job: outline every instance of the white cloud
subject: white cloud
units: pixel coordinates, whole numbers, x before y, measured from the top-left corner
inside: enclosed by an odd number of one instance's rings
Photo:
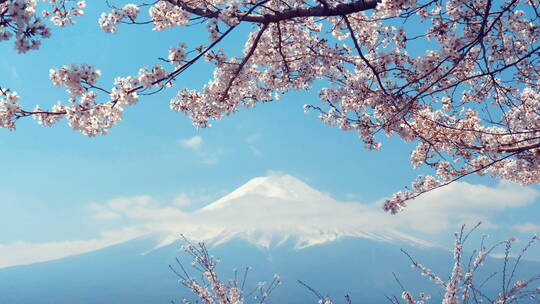
[[[181,194],[176,196],[173,201],[173,205],[179,207],[183,207],[192,205],[192,203],[193,203],[191,199],[187,194],[183,193]]]
[[[120,243],[124,242],[143,235],[144,234],[134,229],[125,228],[120,230],[112,231],[102,234],[100,238],[84,240],[71,240],[54,242],[36,243],[20,242],[22,241],[6,244],[0,244],[0,268],[18,265],[24,265],[53,260],[97,250]]]
[[[257,141],[258,143],[262,135],[259,133],[255,133],[257,134],[254,134],[245,138],[245,141],[247,145],[249,150],[256,156],[262,156],[263,153],[262,152],[256,145]]]
[[[113,199],[108,201],[104,204],[98,204],[94,203],[89,205],[88,210],[92,213],[93,217],[106,220],[111,220],[123,218],[146,220],[162,220],[171,218],[173,219],[184,216],[184,214],[181,210],[173,206],[162,206],[150,196],[136,196],[132,197],[122,197]]]
[[[93,217],[97,219],[112,220],[121,218],[120,214],[100,204],[94,203],[90,204],[87,208],[93,215]]]
[[[200,136],[193,136],[193,137],[186,139],[180,140],[181,145],[187,148],[193,149],[194,150],[199,149],[203,142],[203,138]]]
[[[195,136],[185,139],[179,140],[179,143],[184,147],[193,150],[196,155],[201,163],[207,165],[213,165],[219,163],[219,157],[225,153],[225,150],[220,148],[210,149],[207,147],[203,150],[203,145],[204,139],[200,136]]]
[[[522,233],[535,233],[540,232],[540,225],[532,223],[525,223],[521,224],[512,226],[512,229]]]
[[[479,221],[483,222],[482,228],[487,230],[498,227],[489,220],[491,216],[506,209],[522,207],[532,203],[540,196],[539,191],[507,182],[501,182],[495,188],[482,185],[475,185],[464,182],[455,182],[447,186],[425,194],[413,201],[409,202],[409,206],[400,214],[395,217],[408,224],[412,229],[428,233],[434,233],[452,229],[463,223],[473,225]]]
[[[202,151],[199,152],[199,156],[201,163],[208,165],[213,165],[218,163],[219,159],[219,157],[225,153],[226,152],[222,149],[217,149],[215,150],[210,152]]]

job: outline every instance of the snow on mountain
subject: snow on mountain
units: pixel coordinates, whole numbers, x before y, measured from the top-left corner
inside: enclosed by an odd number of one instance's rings
[[[295,177],[288,175],[279,175],[281,176],[257,177],[252,179],[237,189],[202,209],[206,211],[217,210],[231,205],[234,200],[243,197],[253,195],[269,198],[275,198],[287,201],[316,201],[329,198],[328,196],[312,188]]]
[[[398,231],[388,226],[389,215],[375,208],[357,203],[347,203],[336,201],[326,194],[319,192],[293,176],[287,175],[275,175],[254,178],[225,196],[193,213],[188,215],[182,224],[175,225],[175,234],[163,239],[161,246],[166,245],[178,238],[176,233],[181,232],[189,238],[215,245],[225,243],[233,239],[243,239],[262,247],[278,246],[288,241],[293,241],[297,249],[325,243],[348,237],[368,239],[387,242],[404,242],[419,246],[433,246],[433,244]]]

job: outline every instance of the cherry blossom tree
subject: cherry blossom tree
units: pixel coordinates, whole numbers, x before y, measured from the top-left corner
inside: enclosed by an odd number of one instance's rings
[[[453,252],[453,265],[446,281],[425,266],[417,262],[406,251],[400,250],[408,256],[412,263],[412,267],[419,270],[421,274],[440,287],[443,291],[441,304],[460,304],[475,303],[505,304],[526,302],[531,303],[539,303],[540,287],[537,286],[540,280],[540,272],[525,280],[516,279],[517,270],[526,252],[540,240],[535,234],[525,245],[514,261],[509,260],[515,238],[511,238],[497,243],[489,247],[485,245],[485,235],[482,239],[480,248],[474,250],[468,259],[464,251],[464,246],[472,232],[479,227],[480,223],[466,233],[464,224],[460,231],[455,233],[455,242]],[[401,300],[396,297],[387,297],[390,304],[428,304],[431,296],[422,292],[417,298],[403,286],[398,277],[394,274],[395,279],[402,289]],[[489,259],[489,255],[493,254],[496,248],[504,246],[501,270],[489,275],[479,275],[479,271]],[[496,284],[500,286],[500,291],[493,295],[486,292],[486,284],[498,280]],[[329,297],[323,297],[316,293],[319,299],[319,304],[335,304]],[[346,295],[346,303],[352,304],[352,300]],[[494,258],[488,263],[493,263]]]
[[[273,280],[268,284],[265,282],[259,282],[251,291],[247,290],[246,281],[250,267],[246,267],[240,278],[237,270],[234,271],[234,279],[227,281],[223,280],[217,272],[216,268],[220,260],[210,255],[206,246],[204,243],[193,243],[183,236],[182,238],[186,244],[183,248],[183,251],[193,258],[192,268],[194,268],[200,278],[199,280],[196,275],[190,275],[179,259],[175,259],[177,263],[176,268],[169,264],[169,268],[176,274],[179,279],[179,284],[191,291],[195,297],[195,303],[212,304],[216,303],[225,304],[242,304],[248,302],[259,304],[266,303],[271,294],[282,283],[278,274],[274,275]],[[193,303],[184,297],[181,303],[186,304]],[[175,304],[174,299],[171,303]]]
[[[121,120],[123,109],[138,103],[141,96],[173,87],[179,92],[170,102],[171,109],[189,116],[197,127],[211,127],[210,122],[257,104],[276,100],[289,91],[310,89],[317,80],[323,84],[318,97],[305,106],[306,111],[317,111],[323,123],[358,133],[367,149],[380,149],[383,136],[397,136],[408,142],[417,143],[409,158],[414,167],[427,167],[433,170],[433,176],[420,176],[410,187],[387,200],[383,208],[395,214],[405,207],[408,200],[471,174],[488,174],[496,178],[526,184],[540,183],[540,21],[540,2],[536,0],[202,0],[161,0],[151,3],[136,2],[103,13],[98,23],[106,33],[115,33],[125,24],[152,24],[153,30],[162,31],[172,27],[205,26],[209,37],[201,46],[188,46],[181,41],[172,41],[163,65],[140,68],[137,74],[117,77],[110,88],[97,83],[101,72],[91,65],[67,65],[50,70],[50,79],[54,85],[66,88],[72,97],[48,109],[23,107],[15,90],[0,86],[0,126],[14,131],[18,119],[33,116],[41,125],[50,126],[65,117],[70,126],[88,136],[102,135]],[[84,1],[42,0],[47,7],[39,17],[37,0],[0,0],[0,41],[13,41],[15,50],[20,53],[38,49],[43,40],[52,34],[45,19],[60,27],[74,24],[86,6]],[[195,62],[205,60],[215,66],[213,77],[201,90],[188,90],[175,83]],[[252,30],[246,38],[242,56],[228,56],[219,44],[232,32],[247,27]],[[141,14],[141,10],[148,10],[148,15]]]
[[[441,299],[442,304],[470,304],[488,303],[492,304],[529,303],[538,303],[540,299],[540,272],[527,279],[516,279],[518,268],[527,251],[540,240],[536,235],[529,240],[513,260],[510,258],[515,238],[508,239],[489,246],[485,244],[486,236],[483,237],[479,248],[475,250],[468,256],[464,250],[466,242],[473,232],[479,227],[480,223],[466,232],[464,224],[460,231],[455,233],[455,242],[453,250],[453,264],[447,280],[441,277],[425,266],[415,261],[413,257],[403,250],[401,251],[409,257],[413,268],[419,270],[421,274],[440,287],[443,292]],[[273,281],[269,284],[259,283],[252,293],[248,293],[255,296],[249,298],[244,291],[247,272],[247,267],[242,279],[238,279],[238,274],[235,270],[234,279],[228,283],[220,278],[216,270],[219,260],[210,255],[204,243],[193,244],[183,237],[186,244],[183,249],[195,260],[192,265],[202,276],[201,281],[188,274],[185,268],[177,258],[180,271],[170,265],[171,270],[180,278],[179,283],[192,292],[196,299],[205,304],[221,303],[228,304],[240,304],[248,302],[265,303],[273,292],[281,283],[279,276],[275,275]],[[430,302],[431,296],[422,292],[417,298],[403,286],[397,275],[393,274],[397,283],[402,289],[401,299],[395,297],[387,297],[388,303],[393,304],[425,304]],[[334,304],[334,300],[322,295],[313,288],[302,281],[297,281],[313,293],[318,299],[318,304]],[[498,263],[502,264],[500,271],[488,274],[480,274],[479,270],[487,263]],[[498,260],[490,257],[499,247],[503,247],[503,258]],[[486,283],[495,283],[499,288],[498,292],[487,292]],[[353,300],[347,295],[344,303],[352,304]],[[187,300],[183,299],[183,303],[191,303]]]

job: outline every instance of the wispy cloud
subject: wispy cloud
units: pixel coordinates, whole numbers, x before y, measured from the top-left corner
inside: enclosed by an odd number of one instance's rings
[[[18,265],[24,265],[53,260],[97,250],[133,239],[144,234],[134,229],[126,228],[114,231],[110,231],[101,235],[99,238],[83,240],[72,240],[53,242],[36,243],[22,242],[20,241],[7,244],[0,244],[0,268]]]
[[[200,136],[193,136],[193,137],[185,139],[180,140],[180,144],[184,147],[191,149],[196,150],[200,148],[203,142],[203,138]]]
[[[525,223],[521,224],[512,226],[512,229],[519,232],[524,233],[540,233],[540,226],[539,224],[529,223]]]
[[[225,153],[225,150],[221,148],[209,149],[208,147],[204,147],[204,139],[200,136],[194,136],[189,138],[179,140],[180,145],[193,151],[197,156],[201,164],[212,165],[219,163],[219,158]]]
[[[192,200],[187,194],[183,193],[178,195],[174,198],[172,205],[179,207],[184,207],[192,205]]]
[[[201,162],[202,163],[208,165],[213,165],[218,163],[221,156],[225,154],[225,150],[220,148],[210,151],[200,151],[198,155]]]
[[[94,203],[90,204],[87,208],[92,213],[93,217],[97,219],[112,220],[121,218],[121,215],[117,212],[110,209],[100,204]]]
[[[249,150],[256,156],[262,156],[263,154],[261,150],[257,147],[257,142],[259,142],[261,138],[262,137],[260,133],[255,133],[257,134],[254,134],[245,138],[245,141],[247,145]]]
[[[175,219],[183,217],[184,213],[178,208],[174,204],[170,206],[161,206],[155,199],[150,196],[136,196],[132,197],[121,197],[110,200],[103,204],[99,204],[93,203],[88,206],[88,210],[90,211],[94,218],[109,220],[114,220],[124,218],[147,220],[158,220],[156,221],[171,219]],[[176,204],[179,201],[175,200]]]
[[[519,185],[501,181],[496,187],[470,184],[465,182],[456,182],[447,186],[420,196],[417,200],[411,201],[405,211],[396,216],[413,229],[427,233],[434,233],[446,231],[464,223],[471,224],[483,221],[482,229],[497,228],[496,224],[491,222],[490,218],[497,213],[510,208],[522,207],[530,204],[540,197],[540,192],[532,188],[527,188]]]

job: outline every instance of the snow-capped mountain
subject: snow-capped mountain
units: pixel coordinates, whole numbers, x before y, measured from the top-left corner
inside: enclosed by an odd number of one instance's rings
[[[355,203],[340,202],[288,174],[255,178],[211,204],[192,212],[185,212],[178,208],[155,205],[147,198],[137,198],[135,202],[114,201],[103,207],[104,214],[133,217],[144,221],[139,237],[94,251],[46,262],[0,269],[0,304],[103,304],[138,304],[179,302],[184,297],[190,297],[188,292],[178,286],[178,279],[168,268],[179,254],[183,265],[189,265],[193,258],[182,254],[178,240],[181,232],[190,240],[207,242],[211,254],[222,259],[218,271],[226,278],[232,278],[232,269],[236,267],[253,266],[247,290],[262,280],[271,280],[273,273],[279,273],[283,283],[271,297],[270,303],[317,303],[317,298],[308,290],[297,284],[297,280],[305,281],[323,295],[339,299],[345,294],[351,294],[354,303],[380,303],[386,301],[384,296],[399,295],[402,291],[391,273],[397,273],[401,282],[416,295],[423,290],[432,295],[435,303],[440,300],[440,288],[409,267],[411,261],[399,250],[404,249],[415,259],[443,276],[451,270],[452,252],[396,230],[391,218],[377,207]],[[516,278],[529,278],[540,271],[540,263],[524,261]],[[489,257],[484,273],[488,275],[500,270],[501,262]],[[496,294],[499,284],[493,284],[485,289],[488,294]]]
[[[217,245],[235,239],[243,239],[261,247],[278,246],[288,241],[293,241],[298,249],[334,241],[347,237],[371,239],[376,241],[410,243],[419,246],[434,246],[430,243],[399,231],[389,226],[390,216],[377,208],[356,203],[339,202],[328,195],[314,189],[305,183],[290,175],[273,175],[273,176],[253,178],[243,185],[223,197],[193,213],[186,214],[181,223],[168,225],[170,234],[164,238],[161,245],[167,245],[177,238],[179,232],[191,239]]]
[[[194,210],[186,211],[185,206],[175,201],[168,204],[157,200],[150,196],[139,196],[115,198],[99,204],[93,203],[86,206],[91,216],[98,221],[94,224],[112,227],[100,232],[98,237],[91,239],[50,242],[38,244],[22,243],[0,245],[0,268],[53,260],[84,253],[123,243],[136,238],[150,236],[156,240],[156,244],[146,251],[153,250],[171,244],[179,239],[181,234],[194,241],[200,241],[215,246],[237,239],[243,240],[262,248],[276,247],[286,243],[297,249],[334,242],[344,238],[356,238],[418,246],[433,246],[432,244],[402,232],[400,223],[395,217],[383,212],[380,206],[338,201],[326,194],[314,189],[292,175],[275,175],[253,178],[235,190],[212,203]]]

